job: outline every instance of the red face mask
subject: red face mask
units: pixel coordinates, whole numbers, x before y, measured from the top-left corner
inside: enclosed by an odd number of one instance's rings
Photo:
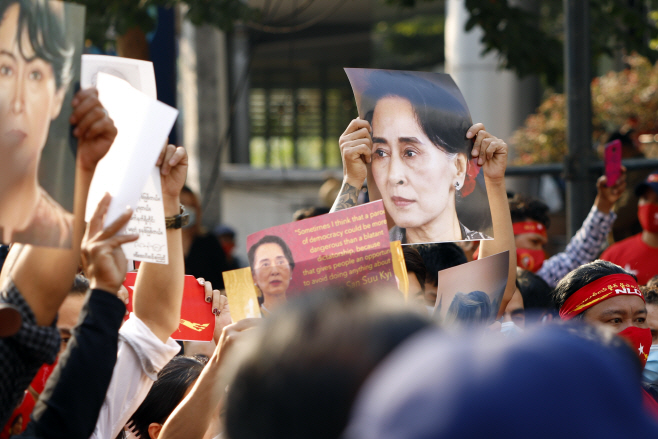
[[[652,203],[649,203],[638,206],[638,218],[643,229],[644,230],[651,233],[658,233],[658,205]]]
[[[646,364],[650,348],[652,344],[652,339],[651,330],[648,328],[639,328],[634,326],[630,326],[618,333],[618,335],[629,341],[632,345],[642,364],[643,368]]]
[[[523,248],[516,248],[517,256],[517,266],[529,271],[533,272],[537,272],[541,267],[546,257],[544,250],[535,250]]]

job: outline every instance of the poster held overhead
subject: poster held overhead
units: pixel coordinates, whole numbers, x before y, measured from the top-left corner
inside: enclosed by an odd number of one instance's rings
[[[0,1],[0,61],[2,69],[0,76],[0,150],[4,153],[0,164],[0,241],[4,243],[17,242],[41,246],[70,248],[72,243],[73,201],[75,174],[75,156],[77,143],[71,132],[72,97],[78,86],[80,71],[80,58],[84,42],[85,7],[56,1],[23,2]]]
[[[372,152],[368,180],[371,194],[380,194],[387,212],[396,225],[390,229],[390,241],[401,240],[402,244],[492,239],[493,231],[491,216],[484,180],[476,161],[470,156],[474,141],[465,137],[472,123],[468,108],[461,93],[449,75],[437,73],[345,68],[346,72],[352,86],[360,117],[370,123],[372,130]]]
[[[133,216],[127,225],[126,230],[130,233],[139,233],[138,241],[125,244],[122,248],[128,259],[137,261],[168,264],[168,255],[166,234],[158,232],[165,230],[164,208],[162,200],[160,169],[154,165],[150,173],[134,211]],[[102,55],[83,55],[82,60],[81,87],[85,88],[97,86],[98,74],[103,73],[125,80],[134,88],[144,93],[152,99],[156,99],[156,83],[152,62]],[[107,113],[115,122],[119,131],[123,130],[119,123],[124,120],[120,115],[113,115],[119,108],[113,108]]]
[[[493,323],[496,317],[507,285],[509,262],[509,250],[491,256],[439,271],[437,297],[433,315],[443,326],[456,326],[487,325]]]
[[[105,192],[109,192],[113,197],[105,219],[106,223],[111,223],[129,206],[135,209],[142,194],[142,190],[153,170],[158,157],[165,143],[178,114],[177,110],[153,99],[135,89],[123,80],[102,72],[98,74],[97,85],[101,102],[114,119],[116,125],[121,128],[110,150],[97,166],[90,188],[87,204],[87,217],[93,210],[90,206],[95,206]],[[155,227],[155,216],[146,223],[153,222],[135,230],[141,235],[165,235],[166,229]],[[165,264],[166,253],[151,247],[143,249],[145,258],[154,259]]]

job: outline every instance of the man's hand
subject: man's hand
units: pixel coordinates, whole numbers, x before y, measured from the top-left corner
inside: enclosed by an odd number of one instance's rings
[[[626,168],[622,166],[622,174],[614,185],[610,187],[607,186],[607,180],[606,176],[601,176],[597,181],[597,196],[594,203],[597,209],[604,214],[608,214],[615,204],[626,190]]]
[[[178,198],[186,180],[188,164],[188,157],[185,148],[169,144],[163,148],[156,164],[161,170],[161,176],[163,197],[168,198]]]
[[[206,281],[202,278],[197,279],[200,285],[204,286],[205,299],[207,303],[212,303],[212,312],[215,316],[215,328],[213,338],[216,345],[218,343],[224,328],[232,323],[232,319],[230,313],[228,301],[227,297],[221,294],[220,290],[213,289],[211,282]]]
[[[471,155],[478,158],[478,165],[482,167],[485,178],[496,181],[504,180],[508,154],[508,146],[503,140],[496,137],[487,132],[483,124],[478,123],[469,128],[466,137],[470,139],[475,138]]]
[[[357,118],[351,121],[344,133],[340,136],[339,143],[343,165],[344,181],[354,187],[360,189],[367,176],[367,166],[371,161],[372,145],[372,141],[370,133],[371,129],[370,125],[368,121]]]
[[[82,258],[85,274],[90,280],[90,288],[95,289],[100,289],[114,294],[118,293],[126,274],[127,268],[127,261],[121,248],[122,244],[138,240],[139,236],[134,234],[128,235],[116,235],[128,222],[133,214],[130,210],[121,215],[118,219],[103,230],[102,226],[104,217],[107,212],[111,199],[107,193],[100,202],[87,227],[82,246]]]
[[[98,91],[94,88],[79,91],[72,100],[73,112],[70,118],[70,123],[75,126],[73,133],[78,140],[77,159],[85,171],[93,172],[97,164],[106,154],[114,141],[117,134],[117,129],[100,102],[98,96]]]

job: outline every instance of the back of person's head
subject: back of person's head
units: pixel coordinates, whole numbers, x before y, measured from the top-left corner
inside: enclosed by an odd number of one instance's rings
[[[326,214],[330,212],[330,208],[322,206],[317,206],[313,207],[307,208],[297,210],[293,215],[293,221],[298,221]]]
[[[226,414],[226,433],[232,439],[307,439],[334,439],[339,437],[347,422],[352,403],[362,383],[374,368],[405,339],[430,325],[427,317],[405,306],[398,292],[333,289],[311,293],[295,298],[267,318],[255,332],[247,353],[240,363],[234,378],[229,385]]]
[[[479,291],[473,291],[467,294],[461,292],[456,293],[449,307],[446,315],[445,324],[450,325],[457,323],[463,325],[477,325],[488,324],[492,316],[492,310],[491,299],[485,292]]]
[[[548,311],[553,313],[554,307],[551,287],[540,277],[530,271],[517,267],[517,279],[516,284],[523,298],[523,303],[527,321],[530,316],[531,321],[533,316],[539,316]]]
[[[650,286],[640,286],[640,289],[645,299],[646,305],[658,305],[658,287],[654,286]]]
[[[597,260],[583,265],[567,274],[558,284],[553,292],[553,298],[554,304],[557,310],[561,308],[569,297],[583,287],[605,276],[616,274],[626,274],[636,279],[635,275],[628,272],[619,266],[607,261],[601,260]],[[585,311],[574,318],[582,318],[587,311]]]
[[[421,256],[425,265],[427,271],[425,282],[435,287],[438,287],[438,272],[442,270],[466,263],[468,262],[463,250],[457,245],[453,243],[437,243],[433,244],[423,244],[414,246]]]
[[[517,338],[500,337],[478,331],[449,335],[425,331],[412,338],[393,353],[368,379],[354,405],[351,419],[343,439],[445,439],[449,438],[576,439],[599,437],[620,437],[633,438],[658,437],[658,422],[644,409],[640,392],[640,373],[637,355],[621,338],[597,328],[573,322],[568,325],[558,324],[533,327]]]
[[[550,226],[549,209],[546,204],[536,199],[520,194],[515,194],[509,201],[510,212],[513,223],[522,222],[528,220],[536,221],[542,224],[548,229]]]
[[[162,368],[148,394],[142,403],[132,416],[127,424],[136,435],[143,439],[149,438],[149,427],[152,423],[163,424],[183,399],[186,393],[197,380],[208,360],[205,356],[192,357],[176,356]]]
[[[403,246],[403,253],[406,267],[407,271],[414,274],[420,285],[422,289],[426,280],[427,272],[424,262],[417,249],[411,246],[405,245],[407,246]]]

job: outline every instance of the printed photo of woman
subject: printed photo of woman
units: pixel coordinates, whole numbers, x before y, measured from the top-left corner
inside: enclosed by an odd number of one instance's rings
[[[473,140],[465,136],[472,124],[470,114],[461,94],[449,75],[435,73],[356,69],[346,69],[354,90],[361,118],[368,122],[371,128],[372,146],[368,183],[371,200],[381,197],[388,215],[395,225],[390,229],[390,240],[400,240],[405,243],[441,242],[490,239],[492,232],[491,219],[485,186],[476,181],[480,169],[471,158]],[[470,196],[478,184],[481,197]]]
[[[77,45],[69,35],[76,32],[66,31],[70,23],[65,23],[65,9],[74,8],[83,11],[80,6],[42,0],[0,0],[0,149],[2,156],[0,163],[0,201],[3,207],[0,217],[0,240],[4,243],[17,242],[54,247],[70,247],[73,215],[68,211],[46,191],[39,181],[43,173],[40,167],[63,169],[61,163],[42,162],[42,153],[48,141],[51,125],[58,119],[69,129],[70,102],[65,102],[75,75],[74,61]],[[83,22],[74,24],[80,29],[79,47],[82,45]],[[74,163],[72,151],[66,151],[69,163]],[[73,166],[66,177],[72,181],[74,170]]]
[[[282,238],[272,235],[265,235],[248,249],[248,258],[253,277],[254,283],[260,293],[259,301],[262,314],[267,315],[287,300],[286,295],[295,265],[291,250]]]

